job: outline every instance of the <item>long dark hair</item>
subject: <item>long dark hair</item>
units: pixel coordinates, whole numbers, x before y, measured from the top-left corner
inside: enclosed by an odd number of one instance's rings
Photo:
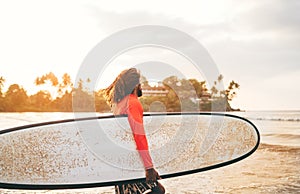
[[[104,92],[104,96],[109,104],[112,105],[113,103],[117,103],[121,101],[124,97],[132,93],[137,85],[140,83],[140,75],[139,71],[135,68],[131,68],[121,72],[116,78],[112,84],[107,88],[106,88]]]

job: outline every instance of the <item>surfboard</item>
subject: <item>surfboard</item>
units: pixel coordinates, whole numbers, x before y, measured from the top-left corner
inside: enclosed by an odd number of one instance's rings
[[[82,118],[39,123],[12,128],[0,131],[0,187],[11,189],[64,189],[98,187],[143,180],[145,179],[144,169],[136,149],[131,130],[126,116],[117,116],[110,115],[106,116]],[[259,132],[254,124],[244,118],[232,115],[220,113],[166,113],[162,114],[144,114],[144,124],[150,151],[155,167],[163,179],[200,172],[225,166],[239,161],[251,155],[257,149],[260,139]]]

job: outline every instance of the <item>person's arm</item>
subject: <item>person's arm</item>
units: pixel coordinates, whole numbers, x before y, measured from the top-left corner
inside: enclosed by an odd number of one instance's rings
[[[133,102],[129,102],[128,113],[128,119],[133,133],[134,139],[136,143],[136,148],[139,153],[144,165],[146,178],[146,182],[150,182],[149,183],[157,181],[160,177],[158,173],[154,168],[154,166],[152,162],[152,159],[149,152],[148,144],[144,129],[143,120],[143,111],[142,107],[140,103],[137,99],[134,99]],[[162,185],[161,186],[163,189]]]
[[[128,115],[128,120],[133,133],[133,136],[136,144],[136,148],[139,153],[143,163],[146,170],[149,169],[153,168],[152,158],[151,157],[149,151],[148,144],[144,129],[143,120],[143,111],[140,103],[136,100],[132,100],[129,104]]]

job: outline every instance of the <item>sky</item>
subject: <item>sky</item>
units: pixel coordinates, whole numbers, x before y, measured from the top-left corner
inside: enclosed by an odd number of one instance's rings
[[[17,83],[26,89],[28,94],[35,93],[34,79],[51,71],[60,78],[65,73],[69,73],[74,81],[85,58],[96,45],[112,34],[128,28],[144,25],[158,25],[170,27],[186,33],[199,41],[213,59],[219,71],[224,77],[223,83],[226,88],[232,79],[240,84],[236,99],[232,102],[232,107],[247,110],[300,110],[300,86],[300,33],[300,1],[294,0],[263,0],[257,1],[247,0],[243,1],[235,0],[223,1],[219,0],[205,1],[198,0],[182,1],[167,0],[163,1],[155,0],[150,1],[130,0],[125,1],[77,0],[57,0],[45,1],[35,0],[20,1],[12,0],[8,1],[0,0],[0,75],[6,80],[4,84],[6,90],[10,84]],[[107,86],[121,70],[133,65],[142,66],[150,61],[170,65],[187,77],[206,78],[203,74],[194,70],[191,63],[178,53],[162,48],[145,47],[130,50],[123,53],[111,61],[109,68],[105,69],[97,87]]]

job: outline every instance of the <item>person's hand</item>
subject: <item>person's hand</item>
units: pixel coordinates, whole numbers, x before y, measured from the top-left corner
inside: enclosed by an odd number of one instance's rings
[[[146,172],[146,182],[151,183],[155,182],[159,179],[161,179],[161,178],[158,173],[154,168],[150,168],[152,169],[147,169]]]

